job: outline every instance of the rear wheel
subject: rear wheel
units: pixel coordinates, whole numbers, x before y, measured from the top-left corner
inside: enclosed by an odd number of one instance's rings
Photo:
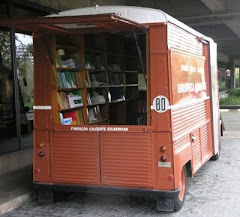
[[[184,166],[182,170],[181,175],[179,186],[179,190],[180,190],[178,197],[174,198],[174,210],[177,211],[181,209],[183,205],[185,198],[187,186],[187,180],[186,167]]]

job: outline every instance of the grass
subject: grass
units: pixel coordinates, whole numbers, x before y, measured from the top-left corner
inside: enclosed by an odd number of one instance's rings
[[[240,105],[240,90],[230,90],[226,93],[228,93],[228,97],[220,99],[220,105]]]
[[[33,102],[28,102],[24,104],[24,106],[29,107],[30,110],[34,109],[33,108]]]

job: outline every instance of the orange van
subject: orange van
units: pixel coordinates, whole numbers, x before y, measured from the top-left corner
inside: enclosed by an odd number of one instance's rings
[[[33,33],[34,47],[34,148],[33,153],[34,185],[39,192],[39,200],[52,199],[54,191],[89,192],[154,196],[157,200],[157,209],[161,211],[176,211],[182,207],[185,197],[187,185],[187,172],[192,176],[210,159],[218,159],[220,130],[217,73],[217,50],[214,41],[159,10],[136,7],[114,6],[98,6],[67,11],[46,17],[14,19],[1,21],[1,25]]]

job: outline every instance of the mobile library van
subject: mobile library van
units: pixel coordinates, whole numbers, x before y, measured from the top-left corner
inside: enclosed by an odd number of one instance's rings
[[[219,155],[219,137],[220,127],[218,98],[216,46],[214,41],[159,10],[135,7],[115,6],[97,6],[66,11],[53,16],[27,19],[16,19],[1,21],[1,25],[10,27],[33,33],[34,45],[34,172],[33,182],[39,193],[40,199],[47,195],[52,196],[53,191],[79,191],[154,196],[157,200],[157,209],[163,211],[172,211],[181,209],[185,198],[188,172],[193,176],[210,158],[217,159]]]

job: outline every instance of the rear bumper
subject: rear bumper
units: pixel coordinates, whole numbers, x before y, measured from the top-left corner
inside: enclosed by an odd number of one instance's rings
[[[54,184],[43,183],[33,182],[34,188],[37,190],[47,190],[58,191],[73,192],[77,192],[98,193],[108,194],[125,195],[129,195],[144,196],[163,197],[170,198],[177,197],[179,193],[179,189],[172,190],[166,191],[150,189],[132,188],[111,187],[101,186],[89,186],[83,185],[85,186],[75,185]]]

